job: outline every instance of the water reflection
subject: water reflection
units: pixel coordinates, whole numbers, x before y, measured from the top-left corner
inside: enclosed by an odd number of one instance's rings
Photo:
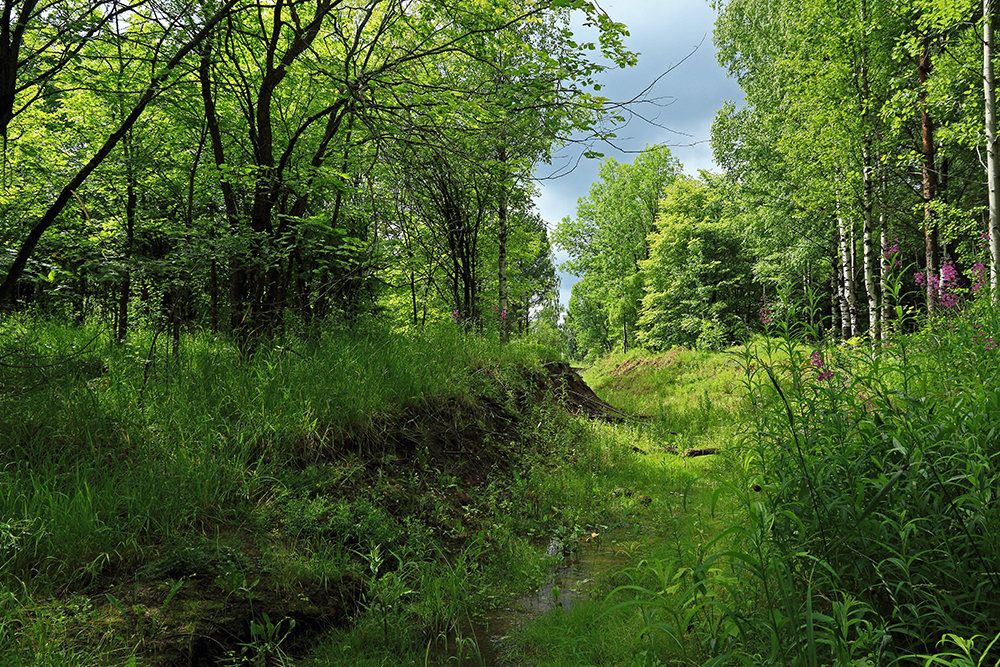
[[[494,610],[463,629],[464,636],[449,638],[448,645],[440,647],[440,657],[451,664],[483,665],[493,667],[508,664],[503,661],[504,648],[510,633],[527,620],[557,610],[567,610],[580,601],[586,599],[594,587],[594,580],[605,570],[618,571],[627,564],[627,555],[617,548],[614,540],[596,533],[590,533],[583,538],[565,542],[552,538],[545,551],[549,556],[561,556],[547,575],[543,583],[534,593],[525,596],[506,607]]]

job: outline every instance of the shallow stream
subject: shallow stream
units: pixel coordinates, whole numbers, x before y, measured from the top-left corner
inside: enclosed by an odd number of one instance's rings
[[[513,604],[489,612],[464,629],[464,637],[449,638],[448,645],[440,647],[438,655],[460,664],[481,665],[492,667],[509,664],[503,660],[505,646],[512,631],[530,619],[549,613],[562,613],[588,597],[596,579],[609,570],[617,570],[626,566],[628,557],[609,536],[591,533],[589,537],[564,543],[557,539],[551,539],[546,550],[550,556],[563,556],[554,565],[536,591],[517,600]]]

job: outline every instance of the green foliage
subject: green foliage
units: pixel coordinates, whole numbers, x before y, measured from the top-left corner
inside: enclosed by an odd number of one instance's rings
[[[0,111],[4,148],[0,268],[7,277],[0,289],[4,309],[31,305],[50,315],[106,318],[124,340],[132,323],[169,328],[176,339],[183,327],[202,326],[236,335],[244,355],[288,326],[302,330],[330,320],[351,324],[370,314],[409,330],[449,319],[456,309],[470,329],[526,332],[535,309],[552,305],[555,277],[547,235],[531,203],[530,172],[561,138],[577,130],[603,136],[604,99],[595,96],[597,73],[636,62],[622,42],[627,30],[592,3],[434,4],[388,6],[378,0],[351,6],[325,1],[305,9],[279,3],[259,14],[230,1],[213,5],[223,19],[209,31],[209,11],[192,13],[139,1],[125,13],[115,3],[93,0],[79,14],[28,7],[12,47],[5,93],[13,113]],[[580,20],[598,32],[598,44],[577,44],[570,20]],[[149,73],[148,63],[167,60],[176,51],[176,72]],[[34,53],[44,33],[44,66],[16,55]],[[500,327],[487,312],[509,310]],[[178,34],[198,36],[179,51]]]
[[[647,146],[631,166],[608,158],[600,168],[600,181],[592,185],[589,195],[579,200],[576,220],[567,218],[558,225],[554,240],[567,250],[571,258],[562,268],[582,277],[574,287],[569,309],[579,357],[593,358],[609,351],[616,342],[626,350],[635,343],[637,319],[642,292],[641,262],[649,257],[648,235],[653,229],[665,188],[680,176],[680,165],[664,146]]]
[[[746,475],[733,490],[745,505],[742,559],[756,579],[767,610],[761,620],[770,630],[769,656],[815,654],[819,663],[847,659],[835,637],[844,637],[845,623],[863,634],[861,655],[875,661],[933,650],[936,640],[946,634],[965,636],[992,631],[999,582],[994,575],[1000,551],[992,489],[998,481],[992,467],[997,397],[995,378],[1000,368],[990,339],[997,333],[996,311],[985,307],[945,321],[931,320],[916,334],[895,336],[888,345],[874,349],[863,345],[807,347],[801,344],[816,332],[800,325],[781,325],[782,338],[765,340],[748,349],[745,359],[747,391],[753,402],[752,419],[740,450]],[[744,644],[738,652],[761,650]]]
[[[98,661],[98,645],[119,656],[134,655],[138,639],[166,636],[175,623],[220,623],[212,597],[255,608],[246,628],[225,627],[247,641],[219,659],[272,661],[288,654],[292,619],[311,618],[320,599],[359,596],[343,583],[364,579],[368,610],[354,628],[409,650],[457,627],[472,609],[488,605],[487,584],[521,587],[523,572],[535,572],[540,557],[512,527],[524,519],[521,509],[533,486],[510,490],[511,467],[547,466],[566,455],[565,419],[537,404],[535,383],[544,365],[561,357],[543,341],[554,332],[516,338],[506,347],[491,338],[468,335],[452,322],[411,337],[371,325],[306,339],[291,336],[245,360],[231,344],[210,335],[183,335],[179,359],[150,331],[121,346],[100,329],[75,327],[20,315],[5,319],[0,352],[0,385],[6,410],[0,422],[10,459],[0,475],[0,563],[0,651],[45,663],[45,655],[61,655],[71,664]],[[85,594],[95,582],[114,582],[112,597],[92,601],[93,613],[59,616],[65,590]],[[442,453],[437,438],[467,437],[478,432],[483,440],[456,442],[456,447],[477,447],[473,466],[463,453]],[[378,552],[383,567],[373,574],[363,557]],[[496,433],[486,434],[479,421],[496,419]],[[466,475],[491,481],[480,489]]]
[[[755,311],[750,263],[732,221],[726,219],[723,209],[724,192],[720,186],[689,180],[681,180],[669,186],[663,199],[655,230],[650,236],[650,257],[640,263],[645,281],[645,294],[638,323],[640,344],[652,349],[664,349],[679,345],[694,346],[700,349],[723,349],[742,337],[748,327],[747,316]]]
[[[717,524],[673,548],[659,539],[654,553],[621,572],[601,605],[540,624],[530,637],[562,655],[595,662],[624,645],[653,664],[671,659],[700,664],[873,665],[877,664],[988,665],[997,661],[995,633],[999,517],[993,500],[997,402],[996,379],[1000,366],[993,341],[1000,323],[996,310],[981,302],[961,314],[922,322],[915,333],[899,333],[875,348],[858,338],[838,345],[818,342],[823,320],[809,311],[812,305],[776,304],[772,337],[757,339],[725,356],[683,350],[657,356],[639,352],[602,359],[587,376],[603,395],[632,412],[655,416],[655,442],[737,443],[719,455],[707,476],[708,494],[685,498],[685,508],[708,507]],[[604,653],[583,651],[583,622],[610,629]],[[689,520],[684,514],[674,530],[684,530]],[[907,317],[908,308],[898,306],[896,317]]]

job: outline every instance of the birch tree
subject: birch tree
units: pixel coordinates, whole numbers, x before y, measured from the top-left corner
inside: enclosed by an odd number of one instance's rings
[[[994,303],[1000,302],[1000,180],[1000,154],[998,154],[996,116],[995,81],[993,66],[993,24],[995,13],[995,0],[983,0],[983,71],[985,134],[987,153],[988,211],[988,226],[990,261],[990,275],[991,297]]]

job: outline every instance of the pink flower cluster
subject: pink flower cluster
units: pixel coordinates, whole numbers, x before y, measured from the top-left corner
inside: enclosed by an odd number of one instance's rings
[[[759,317],[761,321],[764,325],[769,325],[773,323],[774,319],[773,313],[770,309],[770,305],[766,301],[761,307],[759,311]]]
[[[894,238],[892,245],[890,247],[887,243],[883,249],[883,256],[890,265],[894,267],[898,264],[900,251],[898,243],[898,238]]]
[[[818,372],[817,379],[821,381],[827,380],[833,377],[833,373],[830,369],[822,370],[824,365],[822,354],[816,349],[811,356],[811,363]]]
[[[916,284],[922,286],[927,286],[929,281],[931,289],[937,293],[938,301],[942,308],[949,310],[957,306],[959,297],[956,289],[960,280],[960,275],[953,262],[949,261],[942,266],[940,278],[935,275],[928,276],[923,272],[915,272],[914,277]]]
[[[988,335],[983,329],[981,324],[976,324],[974,333],[973,334],[973,345],[977,345],[981,343],[988,349],[993,349],[997,347],[997,345],[994,341],[992,336]]]
[[[502,319],[506,319],[507,315],[507,311],[508,310],[504,309],[503,310],[499,312],[499,316]],[[495,313],[497,313],[498,311],[498,307],[496,306],[491,306],[491,310]]]
[[[976,262],[972,268],[972,273],[975,279],[972,288],[973,294],[978,295],[986,276],[986,265],[982,262]]]

